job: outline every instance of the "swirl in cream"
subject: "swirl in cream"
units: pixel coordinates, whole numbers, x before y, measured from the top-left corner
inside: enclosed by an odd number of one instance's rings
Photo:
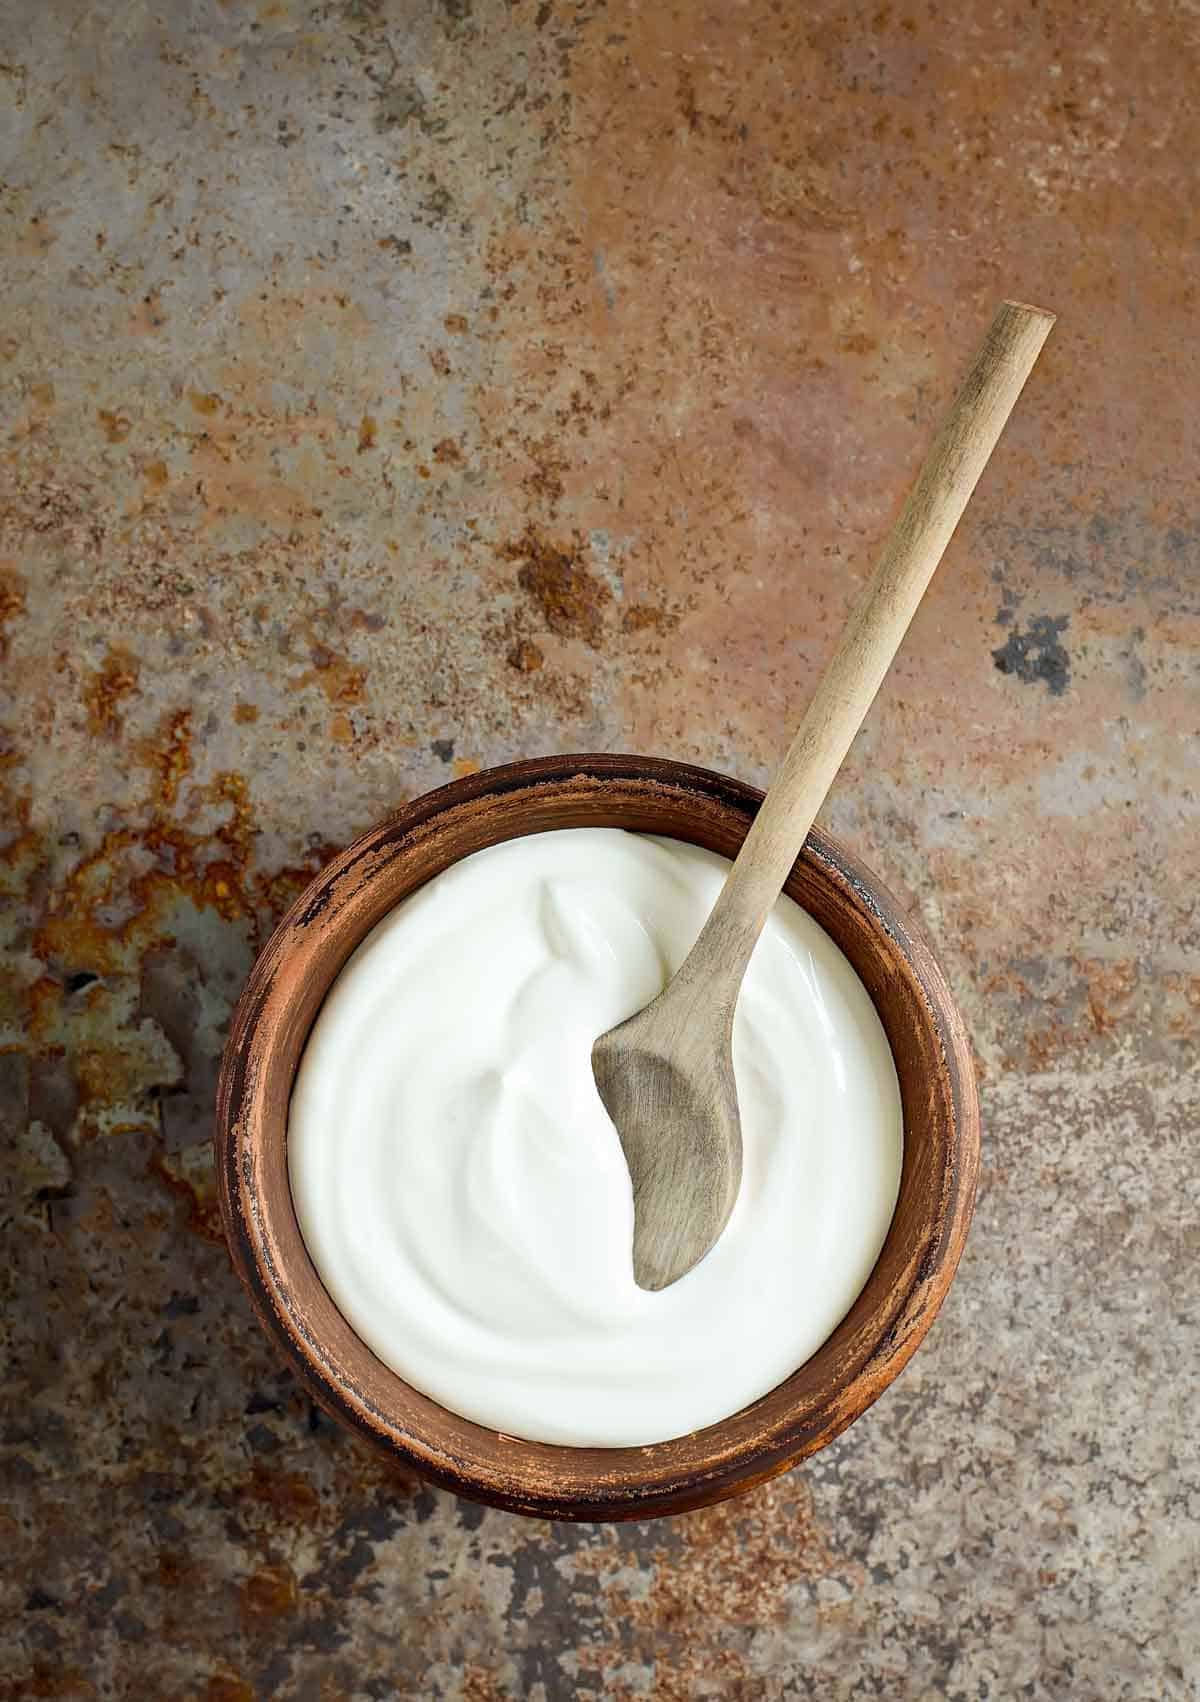
[[[777,902],[749,966],[736,1013],[733,1048],[744,1139],[743,1185],[728,1227],[710,1254],[682,1280],[658,1294],[637,1288],[631,1270],[632,1192],[620,1145],[593,1083],[589,1055],[594,1038],[649,1001],[683,959],[717,895],[728,863],[685,843],[602,829],[576,829],[524,837],[471,855],[397,907],[368,936],[338,976],[310,1035],[292,1097],[288,1140],[292,1190],[306,1243],[333,1300],[376,1354],[410,1382],[458,1413],[518,1437],[571,1444],[643,1445],[678,1436],[728,1416],[781,1382],[821,1344],[849,1309],[877,1258],[894,1210],[901,1164],[902,1120],[895,1070],[884,1032],[866,991],[829,937],[788,898]]]

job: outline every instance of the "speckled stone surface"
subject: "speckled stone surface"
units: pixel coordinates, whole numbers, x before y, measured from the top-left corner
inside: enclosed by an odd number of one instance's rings
[[[1200,1666],[1196,1120],[1200,555],[1197,306],[1200,20],[1193,5],[964,0],[963,6],[529,0],[128,0],[0,2],[0,264],[3,980],[0,1001],[3,1337],[0,1695],[11,1698],[379,1699],[736,1698],[1193,1698]],[[985,1123],[983,1192],[962,1272],[932,1336],[892,1392],[811,1466],[713,1512],[631,1528],[552,1527],[481,1511],[403,1477],[318,1416],[274,1361],[230,1273],[215,1216],[209,1131],[215,1067],[233,998],[274,918],[326,855],[393,805],[473,766],[554,749],[644,749],[766,778],[968,353],[1002,294],[1054,306],[1062,320],[823,818],[913,904],[937,942],[979,1048]]]

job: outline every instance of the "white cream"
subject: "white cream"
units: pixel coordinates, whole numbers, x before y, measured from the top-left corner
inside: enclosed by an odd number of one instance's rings
[[[593,1085],[589,1054],[594,1037],[648,1002],[682,961],[714,901],[729,865],[695,846],[611,830],[579,829],[529,836],[479,852],[448,871],[385,917],[350,959],[324,1003],[303,1057],[290,1108],[288,1160],[303,1236],[330,1294],[362,1338],[403,1377],[456,1412],[517,1437],[570,1444],[643,1445],[679,1436],[728,1416],[777,1385],[813,1353],[850,1308],[879,1254],[897,1198],[902,1146],[901,1107],[891,1052],[868,994],[829,937],[790,899],[777,903],[749,967],[737,1009],[733,1047],[744,1140],[744,1177],[735,1210],[719,1243],[692,1273],[659,1294],[638,1289],[631,1273],[632,1192],[619,1141]]]

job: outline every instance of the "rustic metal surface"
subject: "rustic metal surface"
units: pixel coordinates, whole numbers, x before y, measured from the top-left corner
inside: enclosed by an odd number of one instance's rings
[[[179,0],[90,6],[2,0],[0,594],[5,953],[0,1038],[5,1336],[2,1693],[13,1697],[364,1698],[1191,1697],[1197,1694],[1196,1024],[1200,1001],[1195,743],[1200,626],[1196,306],[1197,14],[1187,5],[791,6],[518,0]],[[323,857],[398,800],[475,765],[556,748],[643,748],[764,779],[994,299],[1012,292],[1057,308],[1061,324],[823,819],[924,915],[969,1018],[984,1070],[985,1162],[980,1209],[960,1277],[932,1337],[891,1394],[809,1468],[716,1511],[639,1527],[549,1527],[481,1511],[398,1478],[306,1405],[239,1296],[215,1227],[208,1115],[229,1006],[271,921]]]

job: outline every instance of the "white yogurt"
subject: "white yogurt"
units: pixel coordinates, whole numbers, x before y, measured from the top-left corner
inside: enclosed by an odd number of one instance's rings
[[[815,1352],[852,1305],[881,1250],[897,1197],[902,1151],[901,1102],[890,1048],[867,992],[829,937],[792,900],[780,899],[752,958],[737,1008],[732,1044],[745,1147],[740,1198],[720,1242],[690,1274],[659,1294],[642,1291],[632,1279],[632,1189],[619,1141],[594,1087],[589,1054],[595,1037],[650,1001],[685,957],[716,897],[729,864],[694,846],[612,830],[579,829],[529,836],[473,854],[404,902],[372,931],[335,981],[302,1057],[289,1114],[289,1169],[301,1230],[329,1293],[364,1341],[405,1379],[456,1412],[517,1437],[576,1445],[643,1445],[679,1436],[726,1417],[773,1388]]]

